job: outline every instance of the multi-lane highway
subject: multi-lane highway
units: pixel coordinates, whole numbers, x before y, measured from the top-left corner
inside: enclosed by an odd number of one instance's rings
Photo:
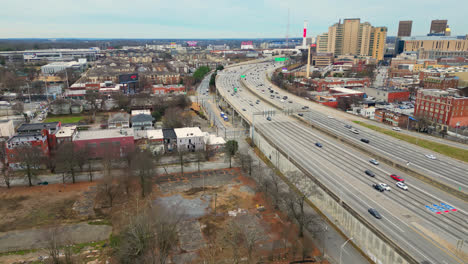
[[[265,74],[262,70],[268,70],[262,65],[255,67],[247,74],[243,83],[249,87],[252,92],[282,109],[291,108],[299,108],[303,106],[309,106],[311,111],[303,116],[309,122],[313,124],[324,128],[330,130],[335,134],[358,142],[371,151],[390,157],[394,161],[408,166],[412,169],[434,178],[457,189],[468,190],[468,164],[436,154],[426,149],[421,148],[414,145],[351,123],[346,122],[336,118],[330,118],[335,116],[339,117],[334,109],[326,109],[327,113],[323,113],[323,108],[317,108],[317,105],[304,99],[289,93],[275,89],[274,93],[278,92],[280,96],[276,95],[274,99],[272,99],[266,87],[272,86],[266,78]],[[358,129],[359,134],[352,133],[350,129],[345,127],[345,125],[350,125]],[[360,141],[363,137],[371,142],[367,144]],[[436,159],[430,159],[425,155],[434,155]],[[280,101],[284,96],[288,96],[288,100]],[[271,68],[267,71],[271,72]]]
[[[277,108],[311,111],[303,113],[303,118],[317,125],[323,126],[337,134],[359,141],[363,136],[370,140],[369,146],[394,159],[399,159],[403,162],[410,161],[410,166],[423,166],[424,171],[432,171],[432,167],[427,168],[425,163],[431,163],[435,171],[443,171],[440,167],[453,160],[441,156],[436,160],[425,160],[424,150],[410,150],[403,155],[392,154],[393,151],[406,151],[407,146],[399,142],[386,143],[380,136],[364,129],[359,128],[359,134],[354,134],[344,127],[345,123],[337,119],[314,110],[312,105],[276,89],[272,92],[268,89],[271,85],[265,80],[265,72],[280,66],[272,63],[262,63],[254,65],[230,68],[218,74],[217,87],[219,92],[246,120],[255,121],[255,128],[277,145],[301,166],[317,178],[376,227],[419,261],[428,261],[428,263],[467,263],[466,255],[455,254],[453,250],[458,241],[467,239],[467,207],[466,203],[423,182],[383,164],[377,166],[368,162],[372,157],[353,149],[330,137],[306,126],[294,118],[282,114]],[[464,184],[462,171],[465,164],[455,162],[448,168],[455,176],[445,176],[446,180]],[[448,204],[458,208],[457,212],[437,214],[426,207],[441,203]],[[389,174],[397,174],[404,178],[409,189],[406,191],[397,187]],[[371,187],[373,183],[386,183],[392,191],[378,192]],[[269,115],[271,122],[264,116],[254,116],[255,112],[276,110],[276,115]],[[370,208],[376,208],[384,218],[377,220],[366,211]],[[366,168],[374,172],[375,178],[365,175]],[[240,74],[247,76],[243,81],[246,87],[241,85]],[[317,147],[315,143],[320,143],[323,147]],[[310,109],[301,109],[307,105]],[[416,151],[421,157],[415,157]],[[236,93],[233,88],[240,88]]]

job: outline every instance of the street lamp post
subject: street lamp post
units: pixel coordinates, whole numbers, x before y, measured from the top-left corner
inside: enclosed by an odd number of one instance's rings
[[[343,263],[342,262],[342,251],[344,247],[349,241],[353,239],[353,237],[350,238],[343,243],[340,248],[340,253],[339,264]]]

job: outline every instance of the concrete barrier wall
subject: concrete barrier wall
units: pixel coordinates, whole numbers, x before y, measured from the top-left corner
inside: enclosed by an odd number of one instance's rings
[[[383,264],[396,264],[419,263],[376,228],[374,227],[335,194],[318,181],[317,179],[293,160],[289,159],[288,154],[278,148],[269,140],[265,138],[261,131],[255,131],[254,143],[271,162],[285,175],[288,181],[288,172],[300,171],[307,176],[302,181],[295,184],[296,188],[303,193],[311,193],[312,195],[308,197],[308,203],[318,210],[337,228],[347,237],[353,237],[352,243],[357,247],[370,259],[376,263]],[[292,180],[288,183],[292,184]]]

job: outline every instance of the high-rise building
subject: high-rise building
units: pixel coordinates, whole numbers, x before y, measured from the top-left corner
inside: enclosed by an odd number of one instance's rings
[[[316,50],[317,48],[317,53],[326,53],[328,49],[328,33],[323,33],[325,34],[318,35],[317,38],[317,45]]]
[[[387,32],[387,28],[385,27],[374,27],[371,34],[370,41],[369,55],[376,59],[378,61],[384,60],[383,59],[385,51],[385,47]]]
[[[412,25],[412,21],[410,20],[406,21],[399,21],[398,33],[397,36],[400,37],[407,37],[411,36]]]
[[[445,34],[445,32],[447,25],[448,20],[432,20],[429,34]]]
[[[339,22],[329,27],[328,33],[325,33],[317,37],[317,52],[332,53],[336,56],[346,55],[371,56],[378,60],[382,60],[384,52],[387,28],[383,27],[374,28],[371,24],[367,22],[361,23],[359,18],[354,18],[352,19],[344,19],[343,23]]]

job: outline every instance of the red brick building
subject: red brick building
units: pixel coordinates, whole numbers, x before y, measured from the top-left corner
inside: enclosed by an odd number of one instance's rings
[[[392,68],[391,70],[390,68],[388,75],[390,78],[403,77],[408,76],[412,76],[413,74],[414,73],[410,70],[406,69],[398,69]]]
[[[441,72],[433,71],[424,71],[424,70],[419,72],[419,80],[422,81],[427,78],[432,77],[439,77],[441,76]]]
[[[459,79],[458,77],[427,77],[422,80],[422,85],[424,89],[435,89],[446,90],[449,88],[456,88],[458,87]]]
[[[61,126],[61,122],[52,122],[50,123],[45,123],[23,124],[17,129],[17,133],[13,136],[6,142],[5,149],[7,157],[7,161],[10,166],[15,167],[19,164],[20,160],[18,160],[18,149],[25,146],[29,146],[38,147],[41,151],[45,158],[50,155],[51,150],[55,149],[57,145],[56,133],[60,130]]]
[[[314,90],[319,92],[326,91],[333,87],[340,87],[352,89],[355,88],[359,88],[368,87],[372,84],[369,78],[364,78],[360,79],[356,78],[326,78],[324,79],[316,79],[308,80],[306,81],[311,82],[311,84]]]
[[[185,86],[181,85],[166,85],[168,86],[153,85],[152,90],[153,94],[163,94],[178,93],[182,93],[186,92]]]
[[[398,102],[409,101],[410,93],[409,91],[389,91],[387,95],[387,102],[391,102],[390,103],[394,102]]]
[[[374,120],[391,125],[395,127],[406,127],[408,123],[408,119],[409,119],[408,115],[403,114],[394,112],[386,109],[376,109],[375,112],[374,116]]]
[[[85,148],[88,149],[90,157],[95,158],[101,158],[106,156],[110,153],[118,157],[122,157],[134,149],[134,133],[133,129],[129,128],[124,128],[122,129],[113,129],[97,130],[81,131],[77,133],[73,140],[73,144],[79,149]]]
[[[458,95],[455,89],[444,90],[428,89],[421,89],[423,90],[418,90],[416,99],[415,110],[415,117],[424,116],[433,122],[454,127],[456,126],[458,122],[461,127],[468,126],[468,97],[463,97]]]

